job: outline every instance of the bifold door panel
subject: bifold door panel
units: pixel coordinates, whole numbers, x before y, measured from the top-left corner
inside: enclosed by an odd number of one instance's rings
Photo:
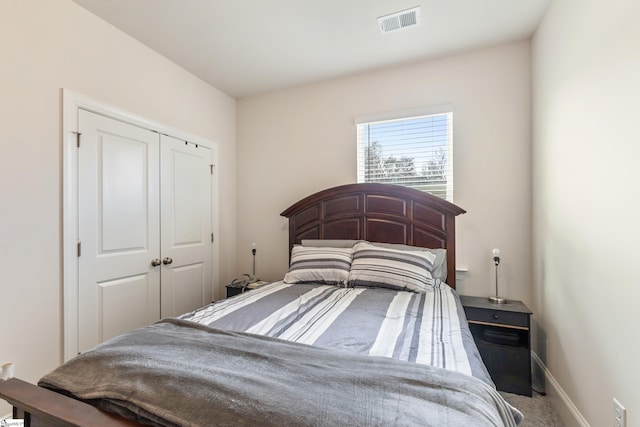
[[[161,317],[175,316],[194,309],[212,301],[211,232],[211,150],[164,135],[161,138],[161,217],[161,251],[163,258],[163,266],[170,265],[170,269],[163,267],[161,291]]]

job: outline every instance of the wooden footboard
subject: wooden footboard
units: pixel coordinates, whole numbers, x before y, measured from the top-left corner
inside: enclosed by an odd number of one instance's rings
[[[96,427],[141,426],[139,424],[102,411],[90,405],[49,390],[15,378],[4,381],[0,380],[0,398],[5,400],[14,407],[14,417],[20,417],[25,419],[25,427],[31,426],[35,427],[42,426],[92,426]]]

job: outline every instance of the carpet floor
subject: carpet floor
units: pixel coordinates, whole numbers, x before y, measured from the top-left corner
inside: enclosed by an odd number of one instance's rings
[[[534,392],[533,397],[529,397],[503,392],[499,393],[512,405],[521,411],[524,415],[524,419],[522,423],[519,427],[564,427],[564,424],[553,407],[548,397],[539,395]]]

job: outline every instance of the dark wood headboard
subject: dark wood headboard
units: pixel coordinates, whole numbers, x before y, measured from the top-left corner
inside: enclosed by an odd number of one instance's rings
[[[289,219],[289,251],[303,239],[349,239],[402,244],[430,248],[447,248],[447,283],[455,289],[455,216],[467,212],[461,208],[440,198],[424,192],[406,187],[388,184],[363,183],[338,186],[321,191],[302,199],[283,211],[281,215]]]

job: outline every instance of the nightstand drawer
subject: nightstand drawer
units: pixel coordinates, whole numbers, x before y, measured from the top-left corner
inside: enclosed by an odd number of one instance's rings
[[[469,322],[474,323],[479,322],[483,324],[490,324],[503,325],[506,327],[510,327],[529,328],[529,314],[479,308],[469,307],[465,307],[465,313]]]

